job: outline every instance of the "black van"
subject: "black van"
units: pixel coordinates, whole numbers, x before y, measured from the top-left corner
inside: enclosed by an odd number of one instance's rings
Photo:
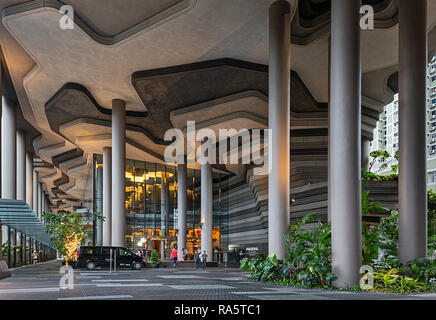
[[[143,258],[133,253],[129,250],[125,248],[120,247],[98,246],[83,246],[79,248],[78,259],[78,266],[81,268],[86,268],[89,270],[93,270],[98,267],[106,268],[110,268],[111,258],[111,250],[112,252],[112,268],[115,262],[117,267],[129,267],[135,270],[139,270],[145,266],[145,262]]]

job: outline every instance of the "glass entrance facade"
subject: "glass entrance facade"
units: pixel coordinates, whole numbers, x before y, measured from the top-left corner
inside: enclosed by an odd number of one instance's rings
[[[125,190],[126,200],[125,204],[126,220],[126,241],[127,247],[134,252],[144,250],[148,253],[155,249],[159,252],[164,252],[165,257],[169,258],[172,248],[177,247],[177,185],[177,167],[134,160],[126,160],[125,180],[126,186]],[[201,248],[201,229],[200,225],[201,215],[201,170],[187,169],[187,244],[188,258],[192,257],[194,250]],[[222,237],[222,230],[227,227],[228,201],[222,201],[221,195],[223,190],[227,190],[228,174],[213,173],[213,250],[227,250],[228,243],[226,236]],[[95,167],[102,165],[102,156],[95,156]]]

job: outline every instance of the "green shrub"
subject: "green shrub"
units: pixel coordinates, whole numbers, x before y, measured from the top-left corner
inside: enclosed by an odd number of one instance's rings
[[[7,259],[8,253],[8,241],[7,241],[3,243],[2,244],[2,257],[3,259]]]
[[[394,173],[393,174],[381,175],[375,173],[369,172],[365,172],[363,168],[362,170],[362,180],[365,181],[372,181],[376,182],[389,181],[397,181],[398,179],[398,174]]]
[[[381,252],[381,257],[375,261],[375,268],[388,269],[395,268],[399,266],[398,250],[398,243],[399,235],[398,237],[399,223],[399,216],[397,211],[392,211],[389,217],[382,218],[380,222],[375,229],[376,234],[377,232],[378,243],[378,247]]]
[[[436,193],[434,190],[430,189],[428,192],[428,255],[432,257],[435,253],[436,249]]]
[[[283,263],[283,261],[277,259],[277,257],[273,254],[265,258],[265,257],[261,255],[253,259],[245,258],[241,260],[241,268],[246,271],[251,270],[252,272],[251,277],[253,280],[265,282],[275,282],[280,280],[281,276],[281,270]]]
[[[320,287],[324,288],[331,287],[331,284],[336,278],[331,269],[331,227],[327,224],[318,223],[316,230],[305,229],[302,227],[315,221],[315,214],[309,214],[302,218],[300,222],[290,225],[290,233],[289,238],[285,240],[287,249],[286,256],[283,260],[278,259],[274,254],[267,257],[260,255],[256,258],[252,259],[245,258],[241,260],[240,267],[244,270],[252,272],[251,278],[258,281],[265,281],[278,283],[288,285],[311,288],[316,287]]]
[[[361,198],[362,206],[361,211],[362,209],[362,214],[386,213],[390,211],[389,209],[382,206],[381,203],[371,200],[373,199],[369,197],[369,192],[363,191],[363,187],[362,186],[362,191]]]
[[[401,269],[402,273],[418,280],[425,283],[430,283],[431,279],[436,279],[436,260],[429,258],[421,258],[413,261],[408,265],[404,268]]]
[[[160,259],[158,255],[158,253],[156,249],[154,249],[151,254],[150,263],[153,267],[156,267],[160,265]]]
[[[370,226],[368,231],[365,225],[366,224],[362,223],[362,265],[371,265],[377,260],[379,251],[379,235],[375,226]]]
[[[332,282],[336,280],[336,276],[332,273],[331,264],[331,229],[330,225],[319,222],[316,229],[312,230],[305,229],[302,227],[315,221],[316,213],[311,213],[302,218],[300,222],[290,225],[290,232],[289,237],[285,242],[287,250],[285,261],[287,262],[286,267],[290,270],[286,276],[291,280],[299,285],[306,287],[330,287]]]
[[[426,284],[406,275],[401,275],[397,269],[391,269],[386,272],[380,271],[378,272],[374,272],[374,289],[371,290],[373,291],[392,292],[397,293],[405,293],[422,292],[429,291],[430,287]]]

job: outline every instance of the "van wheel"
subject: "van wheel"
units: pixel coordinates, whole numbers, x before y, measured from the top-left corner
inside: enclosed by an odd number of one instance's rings
[[[143,265],[139,262],[134,262],[132,266],[133,269],[136,270],[141,270],[142,266]]]
[[[94,263],[90,261],[90,263],[89,261],[86,265],[86,268],[89,270],[95,270],[95,266],[96,267],[95,263]]]

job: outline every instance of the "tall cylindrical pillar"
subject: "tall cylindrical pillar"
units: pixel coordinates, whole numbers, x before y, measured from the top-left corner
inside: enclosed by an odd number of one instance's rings
[[[125,222],[126,218],[125,213],[125,102],[115,98],[112,102],[112,245],[124,247],[125,245]]]
[[[15,229],[13,229],[13,254],[12,252],[13,258],[13,266],[14,268],[17,267],[17,230]]]
[[[37,215],[40,220],[43,220],[41,219],[42,207],[42,195],[41,184],[38,180],[37,185]],[[38,175],[39,177],[39,174]]]
[[[97,164],[96,171],[96,208],[96,212],[103,213],[103,165],[101,164]],[[96,223],[96,245],[100,246],[103,245],[103,224],[101,220],[97,220]]]
[[[21,266],[24,266],[25,264],[25,255],[26,245],[25,240],[25,236],[21,231],[20,236],[21,234],[20,241],[21,248],[20,252],[20,256]]]
[[[334,273],[338,278],[334,285],[340,287],[358,285],[360,277],[359,271],[362,263],[361,256],[361,30],[359,25],[361,0],[334,0],[332,4],[331,49],[331,103],[329,112],[330,156],[329,160],[330,186],[329,192],[332,233],[332,267]]]
[[[427,202],[426,169],[427,165],[426,158],[426,79],[427,57],[427,0],[410,1],[406,0],[400,0],[399,5],[399,254],[400,262],[404,264],[417,258],[426,257],[427,237]]]
[[[212,168],[209,162],[201,165],[201,228],[201,249],[202,253],[205,250],[208,256],[206,261],[213,261],[212,241],[213,207],[213,200],[212,193],[213,189]]]
[[[290,17],[290,6],[287,1],[281,0],[273,3],[269,10],[269,123],[269,127],[272,138],[268,153],[268,167],[269,171],[268,182],[268,250],[270,254],[276,254],[278,258],[283,258],[285,254],[285,246],[284,237],[287,233],[290,220],[290,100]]]
[[[31,152],[27,152],[26,155],[26,202],[32,209],[33,207],[33,191],[34,184],[33,163],[33,155]]]
[[[26,200],[26,137],[25,132],[21,130],[17,130],[16,135],[16,153],[17,151],[16,158],[16,186],[17,190],[16,192],[17,200]]]
[[[160,201],[161,207],[160,214],[161,212],[161,237],[165,238],[168,237],[168,215],[169,197],[169,193],[167,180],[166,171],[162,172],[161,183],[161,197]],[[165,258],[165,240],[161,240],[161,259],[164,260]]]
[[[369,169],[370,146],[370,142],[369,138],[365,137],[362,136],[361,141],[361,165],[363,169],[364,169],[366,173]]]
[[[182,164],[178,164],[177,171],[177,185],[178,183],[177,198],[178,205],[177,214],[178,219],[177,221],[178,231],[177,242],[178,256],[178,260],[182,261],[184,258],[182,251],[183,248],[186,249],[186,224],[187,202],[187,186],[186,182],[187,176],[187,168],[186,163]]]
[[[32,207],[36,217],[37,215],[38,217],[38,174],[36,170],[33,170],[33,205]]]
[[[8,267],[11,268],[12,268],[12,257],[11,250],[12,244],[11,246],[12,241],[11,232],[11,228],[9,225],[7,228],[7,234],[8,232],[7,239],[7,259]]]
[[[112,236],[111,238],[112,230],[112,215],[111,211],[112,203],[112,164],[112,151],[110,147],[104,147],[103,150],[103,215],[104,219],[103,226],[103,246],[110,246],[112,243]]]
[[[7,199],[16,199],[16,105],[10,100],[3,96],[2,99],[1,133],[1,177],[2,189],[1,187],[2,198]]]

